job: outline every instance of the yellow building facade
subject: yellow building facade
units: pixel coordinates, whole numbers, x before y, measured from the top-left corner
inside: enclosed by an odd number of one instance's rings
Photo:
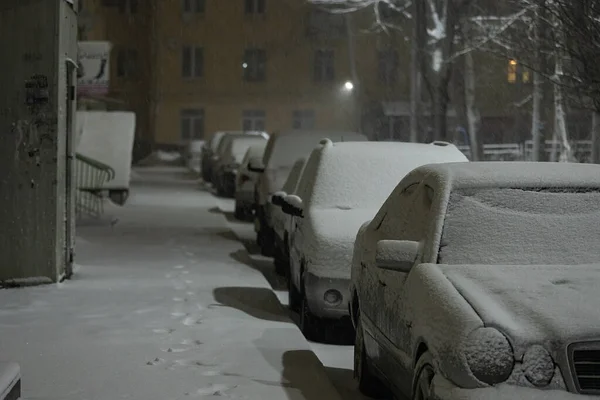
[[[366,34],[363,29],[370,23],[371,12],[352,15],[352,25],[348,24],[347,16],[329,14],[303,0],[84,0],[84,9],[93,20],[85,34],[85,40],[107,40],[112,43],[110,96],[120,99],[137,114],[138,124],[137,138],[161,145],[180,145],[193,138],[202,139],[219,130],[264,130],[271,131],[299,128],[360,130],[360,105],[367,99],[383,100],[408,92],[408,58],[398,51],[401,38],[388,34]],[[396,49],[395,53],[386,53],[392,44]],[[354,86],[350,91],[348,81]]]

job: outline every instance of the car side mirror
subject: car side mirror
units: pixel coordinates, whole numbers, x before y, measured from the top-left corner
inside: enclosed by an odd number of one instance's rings
[[[263,166],[254,160],[251,160],[248,164],[248,170],[252,172],[259,173],[263,173],[265,169]]]
[[[395,240],[382,240],[377,242],[375,260],[377,267],[386,270],[407,273],[411,270],[417,259],[420,248],[420,243],[415,241]]]
[[[303,204],[302,200],[299,196],[295,195],[288,195],[283,198],[283,201],[281,206],[283,212],[289,215],[303,218]]]
[[[281,207],[283,205],[284,201],[284,199],[287,195],[287,193],[283,191],[279,191],[275,193],[274,193],[271,198],[271,202],[273,205]]]

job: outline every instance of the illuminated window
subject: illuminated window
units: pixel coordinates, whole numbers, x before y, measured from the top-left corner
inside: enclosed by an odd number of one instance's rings
[[[531,72],[522,65],[518,63],[516,59],[509,59],[508,62],[507,79],[508,83],[512,84],[516,84],[520,83],[527,84],[531,83]]]
[[[518,64],[516,60],[512,59],[509,60],[508,68],[508,72],[507,79],[509,83],[513,84],[517,82],[517,74]]]

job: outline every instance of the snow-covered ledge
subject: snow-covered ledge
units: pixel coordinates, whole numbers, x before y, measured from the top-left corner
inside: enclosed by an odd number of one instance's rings
[[[20,366],[15,363],[4,363],[0,362],[0,400],[16,400],[21,399],[21,377]]]

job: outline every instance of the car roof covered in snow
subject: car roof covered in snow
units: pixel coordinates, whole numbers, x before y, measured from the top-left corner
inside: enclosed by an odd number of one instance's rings
[[[557,188],[564,187],[600,187],[600,166],[592,164],[539,162],[472,162],[464,163],[431,164],[417,168],[411,175],[428,175],[427,180],[437,181],[439,185],[452,189],[467,188],[538,188],[553,187]]]
[[[265,151],[263,162],[266,168],[291,167],[298,158],[307,155],[319,142],[322,139],[328,138],[334,142],[358,141],[363,142],[369,140],[366,136],[362,134],[354,132],[336,131],[306,130],[290,130],[275,133],[271,135],[269,142]]]
[[[347,209],[379,207],[403,178],[414,169],[424,164],[438,162],[468,162],[466,157],[456,146],[447,144],[442,146],[430,144],[394,142],[342,142],[335,143],[328,140],[323,140],[311,154],[307,162],[298,186],[298,194],[305,197],[311,207],[326,208],[343,208]]]

